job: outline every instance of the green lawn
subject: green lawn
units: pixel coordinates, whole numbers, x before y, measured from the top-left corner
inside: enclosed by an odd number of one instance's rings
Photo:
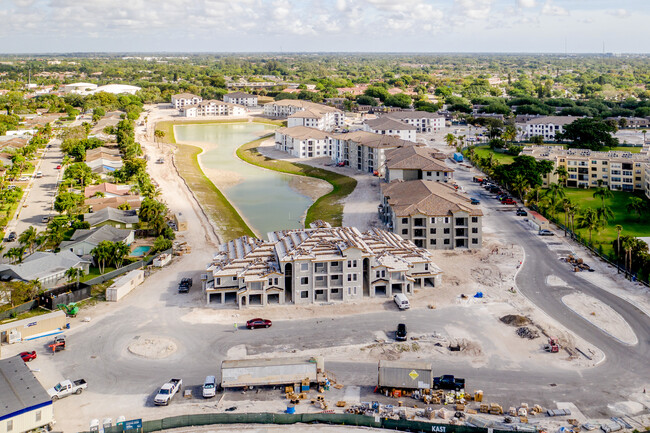
[[[322,179],[331,184],[333,188],[331,192],[317,199],[308,210],[305,219],[305,226],[316,220],[323,220],[334,226],[341,226],[343,215],[343,201],[355,188],[357,183],[355,179],[335,172],[302,164],[269,158],[263,155],[257,150],[257,146],[268,137],[264,137],[239,147],[236,152],[238,157],[251,164],[276,171],[285,173]]]
[[[645,215],[640,220],[638,214],[631,214],[627,211],[626,206],[629,198],[634,196],[647,199],[642,193],[633,193],[618,191],[613,191],[613,198],[605,200],[605,204],[611,209],[614,214],[614,218],[608,221],[607,226],[598,233],[592,233],[593,242],[595,246],[602,245],[604,252],[608,253],[612,252],[612,242],[617,238],[617,233],[614,227],[619,224],[624,228],[620,235],[630,235],[640,237],[650,236],[650,226]],[[586,190],[582,189],[566,188],[565,191],[566,197],[579,205],[583,209],[588,207],[595,208],[601,207],[601,200],[593,197],[594,188]],[[589,234],[586,229],[578,229],[576,230],[584,239],[588,240]],[[558,216],[558,220],[563,223],[564,221],[564,213],[560,212]]]
[[[480,147],[474,147],[474,153],[482,158],[487,158],[491,154],[493,155],[493,159],[501,164],[509,164],[513,162],[515,157],[511,155],[503,153],[499,153],[492,151],[489,147],[484,146]]]

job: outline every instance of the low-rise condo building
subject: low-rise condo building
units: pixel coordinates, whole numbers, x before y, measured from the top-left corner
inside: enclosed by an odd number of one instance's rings
[[[171,102],[173,107],[180,110],[182,108],[189,105],[194,105],[198,104],[203,101],[202,97],[193,94],[187,93],[183,93],[179,94],[171,96]]]
[[[243,106],[250,107],[254,107],[258,105],[258,96],[250,94],[243,92],[233,92],[225,95],[224,96],[222,101]]]

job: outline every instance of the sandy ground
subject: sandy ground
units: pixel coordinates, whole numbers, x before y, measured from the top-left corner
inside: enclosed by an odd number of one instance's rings
[[[357,181],[357,185],[354,191],[345,199],[344,204],[343,226],[357,227],[360,231],[365,231],[373,227],[380,227],[377,208],[381,199],[379,185],[381,181],[377,178],[355,170],[349,167],[337,167],[331,166],[331,159],[327,157],[309,158],[296,158],[291,156],[285,152],[279,151],[274,148],[274,140],[270,139],[262,142],[259,148],[260,153],[270,158],[279,159],[291,162],[296,162],[340,173],[353,178]]]
[[[568,294],[562,298],[562,302],[573,311],[594,325],[615,338],[627,344],[633,345],[638,343],[637,337],[625,319],[610,307],[597,299],[581,293]]]

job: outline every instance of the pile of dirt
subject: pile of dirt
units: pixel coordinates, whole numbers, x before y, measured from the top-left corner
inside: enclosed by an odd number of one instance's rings
[[[519,337],[523,338],[534,339],[539,337],[539,333],[535,330],[527,327],[519,327],[516,332]]]
[[[527,325],[531,323],[529,319],[527,317],[519,315],[515,315],[509,314],[511,315],[507,315],[500,318],[500,321],[508,325],[514,326],[517,327],[521,327]]]
[[[481,346],[477,343],[473,341],[466,339],[462,338],[456,340],[449,343],[448,350],[455,353],[472,356],[479,356],[483,354]]]

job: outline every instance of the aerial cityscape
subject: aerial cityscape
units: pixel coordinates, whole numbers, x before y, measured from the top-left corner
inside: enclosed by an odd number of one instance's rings
[[[644,0],[436,0],[330,0],[306,3],[297,0],[52,2],[44,0],[0,1],[0,229],[0,432],[353,432],[390,430],[447,433],[650,432],[650,191],[650,56],[648,49],[650,9]]]

